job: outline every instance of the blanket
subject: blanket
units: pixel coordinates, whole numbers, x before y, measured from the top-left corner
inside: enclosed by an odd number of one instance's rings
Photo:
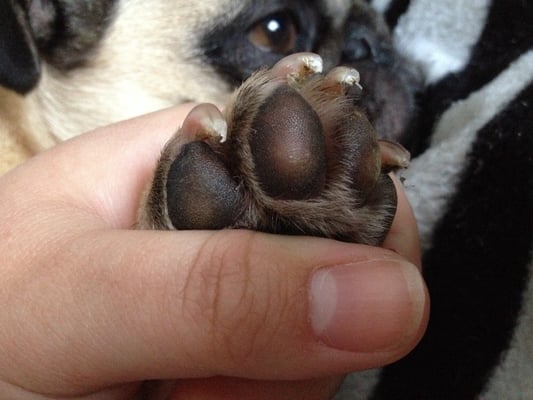
[[[418,222],[422,240],[424,273],[431,296],[431,315],[427,333],[417,348],[406,358],[383,369],[350,375],[335,399],[533,399],[533,283],[532,279],[533,209],[533,2],[528,0],[374,0],[370,3],[385,16],[394,34],[394,41],[400,53],[419,65],[425,76],[425,89],[419,100],[420,122],[412,134],[409,145],[414,153],[412,165],[402,176]]]

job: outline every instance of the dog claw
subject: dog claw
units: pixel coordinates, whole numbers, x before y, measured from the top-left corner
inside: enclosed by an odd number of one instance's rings
[[[393,170],[399,168],[407,168],[410,163],[410,155],[409,151],[404,148],[401,144],[385,139],[379,139],[378,142],[381,154],[381,158],[382,170],[387,171]]]
[[[181,129],[181,133],[187,141],[210,140],[215,140],[223,144],[227,138],[227,123],[219,109],[214,105],[206,103],[207,104],[200,104],[191,110],[184,121]]]
[[[363,88],[360,84],[360,74],[356,69],[347,67],[340,66],[332,69],[319,81],[319,85],[324,93],[329,93],[333,101],[336,99],[348,99],[357,100],[361,98]],[[353,104],[349,105],[353,108]]]
[[[291,79],[297,82],[299,82],[313,75],[322,73],[323,67],[323,62],[321,57],[316,54],[303,52],[305,53],[296,53],[285,57],[275,64],[270,71],[271,76],[276,77],[280,77],[284,79]]]
[[[357,88],[361,91],[363,89],[360,83],[360,74],[356,69],[352,68],[345,67],[339,66],[341,67],[336,67],[329,71],[325,77],[325,80],[329,82],[334,86],[339,86],[341,94],[347,94],[348,90],[353,87]]]

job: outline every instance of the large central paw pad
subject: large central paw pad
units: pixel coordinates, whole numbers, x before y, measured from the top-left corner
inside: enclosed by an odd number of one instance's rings
[[[396,208],[396,191],[391,179],[386,173],[392,168],[407,166],[409,155],[402,147],[393,143],[377,140],[374,130],[363,113],[355,105],[360,91],[358,71],[340,66],[325,75],[321,75],[322,61],[316,54],[303,53],[286,57],[271,69],[257,72],[235,92],[224,114],[212,105],[202,104],[193,109],[178,132],[165,147],[140,218],[140,227],[158,229],[201,229],[246,228],[274,233],[314,235],[368,244],[379,244],[389,230]]]

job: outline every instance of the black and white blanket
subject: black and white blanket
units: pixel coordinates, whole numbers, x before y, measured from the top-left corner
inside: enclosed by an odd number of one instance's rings
[[[407,192],[419,222],[424,254],[424,272],[432,298],[430,325],[426,335],[418,347],[406,358],[384,369],[354,374],[347,379],[336,399],[533,399],[533,33],[533,0],[372,0],[372,5],[386,16],[399,51],[421,67],[425,74],[426,86],[420,101],[421,120],[411,143],[415,157],[410,168],[403,175]]]

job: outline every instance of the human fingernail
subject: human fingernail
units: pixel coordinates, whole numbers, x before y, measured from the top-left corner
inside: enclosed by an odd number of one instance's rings
[[[425,287],[417,268],[406,261],[391,259],[379,259],[331,267],[325,267],[315,271],[310,283],[310,306],[309,310],[311,326],[316,338],[329,347],[354,352],[375,352],[395,349],[414,337],[419,330],[425,307]]]

